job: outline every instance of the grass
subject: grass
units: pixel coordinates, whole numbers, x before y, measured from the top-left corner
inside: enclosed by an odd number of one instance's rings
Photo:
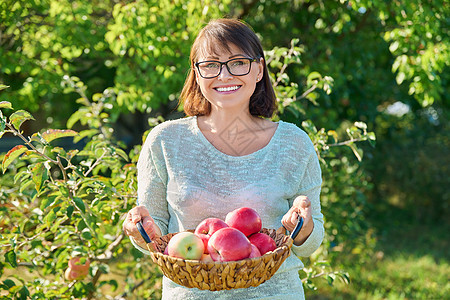
[[[349,273],[351,281],[348,285],[337,281],[332,287],[323,280],[315,283],[319,290],[313,291],[306,291],[306,298],[315,300],[364,299],[385,299],[389,300],[406,299],[450,299],[450,268],[449,264],[450,258],[448,232],[450,232],[448,224],[439,222],[424,224],[410,217],[403,214],[403,217],[390,218],[386,217],[374,222],[378,228],[379,237],[374,258],[365,263],[356,263],[343,254],[339,260],[339,269],[343,269]],[[402,212],[397,212],[396,216],[402,216]]]

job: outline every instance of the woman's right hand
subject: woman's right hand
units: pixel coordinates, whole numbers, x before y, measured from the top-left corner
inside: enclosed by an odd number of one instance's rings
[[[136,226],[137,223],[142,220],[143,226],[152,241],[153,240],[162,235],[160,230],[149,213],[145,206],[139,206],[132,208],[127,214],[123,226],[124,233],[130,237],[140,246],[145,249],[147,249],[146,243],[139,232]]]

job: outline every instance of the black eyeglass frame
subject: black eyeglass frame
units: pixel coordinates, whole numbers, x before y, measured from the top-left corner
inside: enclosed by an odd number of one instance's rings
[[[194,64],[196,66],[200,76],[203,78],[207,79],[211,79],[217,77],[221,74],[223,67],[223,65],[225,65],[229,73],[233,76],[244,76],[250,73],[251,71],[251,66],[253,62],[257,62],[259,58],[242,57],[240,58],[234,58],[229,60],[225,62],[222,62],[214,60],[210,60],[198,62]],[[232,73],[228,65],[230,61],[238,60],[242,60],[243,59],[248,59],[250,62],[250,64],[248,72],[244,74],[241,74],[237,75]],[[212,62],[219,63],[220,65],[218,74],[214,76],[203,76],[200,70],[200,69],[199,65],[203,63],[209,63],[207,62]]]

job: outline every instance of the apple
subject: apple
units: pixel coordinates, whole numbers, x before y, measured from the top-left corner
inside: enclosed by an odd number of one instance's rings
[[[244,233],[247,237],[254,233],[256,233],[260,231],[262,227],[262,222],[260,217],[258,213],[254,209],[247,207],[244,207],[233,210],[226,215],[225,222],[229,226],[237,229]]]
[[[168,246],[167,244],[168,250],[168,255],[174,257],[191,260],[199,260],[204,252],[204,246],[203,242],[200,237],[191,232],[180,232],[172,237],[169,241]]]
[[[229,227],[220,229],[213,234],[210,238],[208,244],[208,250],[211,257],[214,261],[234,261],[241,260],[246,258],[250,255],[251,251],[251,244],[247,237],[242,232],[235,228]]]
[[[261,255],[261,254],[258,248],[253,244],[251,244],[252,249],[250,254],[248,258],[253,258],[260,257]]]
[[[275,242],[270,236],[263,233],[255,233],[248,238],[251,243],[257,247],[261,254],[262,255],[263,255],[268,252],[274,250],[278,247],[277,246]]]
[[[78,276],[77,272],[73,271],[71,268],[67,268],[65,272],[65,276],[66,280],[71,281],[76,280],[76,279]]]
[[[77,272],[84,272],[87,270],[89,270],[90,262],[89,258],[84,258],[77,256],[72,258],[71,258],[68,263],[69,268]]]
[[[65,272],[65,278],[70,281],[75,280],[79,280],[85,278],[88,274],[89,272],[90,262],[89,258],[82,258],[77,256],[70,259],[68,263],[68,267]]]
[[[194,232],[195,234],[201,238],[204,244],[205,249],[205,253],[208,253],[207,247],[209,239],[213,233],[220,229],[228,227],[228,225],[222,220],[218,218],[208,218],[199,223]]]
[[[210,255],[211,254],[207,254],[205,253],[201,256],[200,261],[207,263],[212,262],[214,262]]]

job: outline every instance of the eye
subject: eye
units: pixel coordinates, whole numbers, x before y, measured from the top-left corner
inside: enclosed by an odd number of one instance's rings
[[[219,64],[215,62],[205,62],[200,65],[201,68],[211,69],[215,69],[219,68]]]
[[[242,66],[248,64],[248,60],[244,59],[236,59],[238,60],[234,60],[230,62],[231,64],[231,66],[236,67]]]

